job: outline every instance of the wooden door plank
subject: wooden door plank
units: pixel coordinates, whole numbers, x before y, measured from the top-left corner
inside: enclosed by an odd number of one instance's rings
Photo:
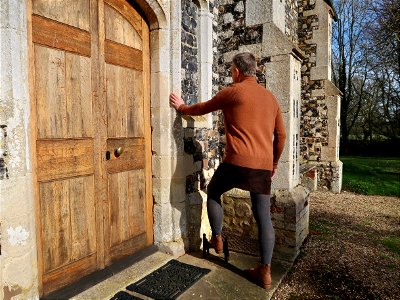
[[[92,55],[91,62],[91,79],[92,83],[93,111],[94,143],[94,178],[96,185],[94,193],[95,197],[96,215],[96,237],[97,259],[97,267],[103,269],[105,266],[105,248],[105,241],[105,237],[109,235],[103,224],[107,223],[107,180],[105,158],[107,130],[107,118],[105,85],[105,66],[104,51],[99,50],[104,48],[104,42],[105,38],[104,29],[104,22],[98,21],[104,19],[104,1],[90,0],[91,43],[91,51]]]
[[[143,43],[143,89],[144,115],[145,141],[146,139],[145,158],[146,171],[145,177],[146,187],[145,194],[146,204],[145,208],[146,212],[146,239],[147,245],[152,245],[154,240],[153,229],[153,218],[152,173],[152,159],[151,130],[150,107],[150,40],[149,27],[143,19],[142,21]]]
[[[131,239],[116,245],[110,249],[110,260],[115,261],[121,258],[131,254],[139,250],[144,248],[147,244],[145,243],[147,242],[146,237],[146,233],[143,233],[138,235]]]
[[[65,84],[65,53],[59,50],[51,49],[40,46],[35,46],[35,57],[36,75],[35,82],[37,115],[37,132],[38,138],[61,138],[66,135],[66,107]]]
[[[144,213],[145,194],[144,169],[121,172],[109,175],[109,195],[111,203],[110,215],[111,225],[111,235],[110,246],[113,247],[126,241],[136,236],[145,232]]]
[[[71,138],[84,137],[92,137],[93,133],[92,126],[92,101],[91,78],[91,59],[86,57],[70,53],[66,53],[66,111],[67,133],[65,137]]]
[[[44,266],[43,249],[42,245],[43,241],[42,233],[41,210],[39,198],[40,196],[39,184],[37,182],[37,174],[36,170],[38,169],[36,157],[36,143],[32,142],[30,147],[32,160],[32,175],[34,203],[36,243],[38,261],[37,262],[38,289],[39,295],[43,295],[43,280]],[[26,1],[27,28],[28,48],[28,75],[29,85],[30,107],[30,136],[32,141],[36,141],[37,137],[37,113],[36,108],[35,85],[35,60],[34,45],[32,39],[32,12],[33,10],[31,1]]]
[[[90,33],[86,31],[64,24],[43,17],[36,15],[32,16],[33,41],[34,43],[48,46],[52,48],[60,49],[71,52],[77,53],[81,55],[90,57],[91,53],[90,37]]]
[[[139,70],[143,70],[143,64],[142,51],[122,44],[120,44],[110,40],[105,40],[105,59],[107,63],[117,65],[128,68]]]
[[[110,229],[109,243],[108,247],[110,248],[121,243],[121,236],[120,231],[121,227],[120,208],[120,190],[119,185],[120,173],[115,174],[109,174],[108,177],[109,184],[108,185],[108,196],[110,208],[108,217],[109,221],[109,231]]]
[[[143,138],[132,138],[130,139],[109,139],[107,144],[107,148],[111,155],[110,160],[107,161],[107,170],[109,174],[131,170],[136,169],[140,169],[145,168],[145,142]],[[121,146],[124,152],[117,158],[113,152]]]
[[[63,23],[88,31],[90,30],[89,13],[90,8],[89,5],[89,1],[85,0],[64,1],[56,0],[33,0],[33,13]]]
[[[72,283],[76,282],[81,278],[88,274],[93,273],[96,269],[96,255],[93,254],[85,258],[75,262],[74,264],[64,266],[43,275],[43,294],[48,294],[65,286]]]
[[[40,197],[42,213],[42,220],[44,252],[44,269],[45,273],[70,263],[71,253],[70,210],[69,203],[69,180],[64,180],[62,181],[58,181],[40,184]]]
[[[93,139],[72,139],[70,140],[38,140],[36,145],[37,151],[37,159],[39,167],[37,171],[38,181],[47,181],[71,177],[93,174]]]
[[[129,208],[130,196],[132,196],[128,194],[129,189],[128,184],[129,172],[118,172],[118,182],[119,196],[118,207],[115,207],[115,210],[118,210],[119,220],[120,227],[118,229],[118,233],[120,237],[120,242],[124,242],[126,240],[130,238],[127,233],[129,229],[128,227],[130,222],[130,218],[128,216],[129,212]]]
[[[125,234],[125,240],[131,238],[140,233],[145,233],[146,228],[145,219],[146,212],[145,209],[146,198],[145,197],[145,169],[139,169],[127,172],[129,176],[127,185],[128,187],[128,193],[129,197],[128,201],[128,208],[126,211],[126,216],[129,220],[127,228],[127,232]]]
[[[143,88],[143,77],[142,72],[133,70],[127,70],[126,84],[127,88],[126,96],[127,108],[127,137],[144,137],[144,129],[145,125],[144,121]]]
[[[109,5],[105,5],[105,19],[106,39],[137,49],[142,50],[142,43],[141,38],[139,34],[131,24],[117,11]]]
[[[69,196],[70,194],[71,222],[71,239],[72,243],[71,256],[71,261],[76,261],[86,257],[95,253],[96,249],[95,207],[94,200],[94,176],[85,176],[77,178],[70,179]]]
[[[142,30],[141,23],[142,19],[138,12],[131,7],[127,2],[116,0],[104,0],[107,4],[115,9],[127,19],[129,23],[133,26],[140,36],[140,38],[142,34]]]
[[[107,64],[106,67],[106,74],[107,78],[106,82],[107,94],[108,127],[108,137],[127,137],[126,122],[127,122],[126,117],[126,81],[125,83],[126,78],[125,74],[126,72],[124,68],[118,66]]]

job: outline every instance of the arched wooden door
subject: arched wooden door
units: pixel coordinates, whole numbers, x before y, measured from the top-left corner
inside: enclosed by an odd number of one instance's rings
[[[32,111],[35,166],[35,183],[38,249],[39,255],[39,280],[42,294],[47,294],[107,265],[124,256],[129,255],[153,243],[151,180],[151,143],[149,100],[149,29],[142,17],[124,0],[77,0],[71,1],[49,0],[32,0],[30,11],[32,34],[31,54],[33,61],[31,68],[32,74]]]

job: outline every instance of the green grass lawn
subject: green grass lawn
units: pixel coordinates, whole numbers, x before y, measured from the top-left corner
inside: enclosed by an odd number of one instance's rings
[[[398,158],[359,157],[355,156],[343,156],[339,158],[343,163],[343,189],[349,191],[361,194],[372,195],[400,196],[400,159]]]

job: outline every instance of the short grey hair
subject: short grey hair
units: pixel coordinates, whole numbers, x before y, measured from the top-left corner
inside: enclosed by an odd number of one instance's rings
[[[242,52],[244,53],[239,53],[234,56],[233,59],[233,63],[239,70],[243,75],[248,76],[256,76],[256,73],[257,65],[255,57],[252,53],[248,52]]]

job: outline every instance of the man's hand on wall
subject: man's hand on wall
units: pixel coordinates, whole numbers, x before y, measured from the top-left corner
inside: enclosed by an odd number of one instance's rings
[[[170,103],[172,106],[173,107],[177,110],[178,110],[179,106],[183,104],[185,104],[182,98],[178,96],[174,93],[171,93],[169,99]]]

